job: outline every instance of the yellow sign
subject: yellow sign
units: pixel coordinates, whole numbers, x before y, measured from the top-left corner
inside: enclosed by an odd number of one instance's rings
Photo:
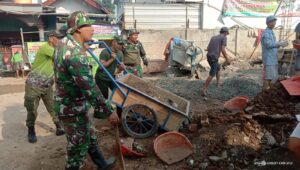
[[[33,63],[34,60],[37,52],[39,49],[45,42],[27,42],[28,58],[29,62],[32,63]]]

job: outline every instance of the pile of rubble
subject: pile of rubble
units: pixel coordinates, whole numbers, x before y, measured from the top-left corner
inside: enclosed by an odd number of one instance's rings
[[[284,88],[280,81],[277,81],[270,89],[262,91],[250,102],[249,103],[249,107],[245,110],[252,113],[259,112],[263,112],[268,115],[273,114],[284,114],[295,115],[297,110],[296,109],[296,105],[300,102],[300,98],[291,96],[288,93]]]
[[[213,168],[220,169],[242,169],[247,167],[253,163],[254,159],[258,157],[263,143],[262,141],[266,138],[265,134],[267,133],[259,123],[252,119],[249,119],[247,115],[243,112],[235,114],[231,114],[223,111],[214,109],[194,116],[191,126],[197,124],[201,127],[190,136],[196,148],[200,148],[195,150],[195,156],[200,158],[197,162],[200,169],[209,169]]]
[[[243,169],[253,165],[265,155],[277,148],[286,148],[288,138],[296,124],[294,116],[297,112],[297,105],[300,101],[299,98],[290,96],[278,80],[272,88],[261,92],[251,101],[245,111],[236,113],[216,109],[207,111],[207,112],[196,114],[192,120],[190,131],[193,131],[194,136],[191,137],[196,146],[202,150],[198,164],[200,169],[212,168],[231,169]],[[198,129],[194,130],[196,126]],[[199,142],[205,143],[204,145]]]

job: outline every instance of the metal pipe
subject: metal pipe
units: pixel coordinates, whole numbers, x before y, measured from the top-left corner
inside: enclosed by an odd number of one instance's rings
[[[99,44],[104,45],[106,49],[107,49],[110,54],[112,54],[112,51],[108,45],[103,41],[99,41],[97,42],[87,42],[88,45],[95,44]],[[129,71],[127,70],[125,65],[117,58],[115,58],[115,59],[120,66],[121,64],[124,68],[125,73],[129,73]]]
[[[49,15],[64,16],[68,16],[71,14],[69,13],[36,13],[37,15],[41,15],[45,16]],[[114,18],[112,14],[98,14],[86,13],[87,16],[92,17],[109,17]]]
[[[33,31],[29,32],[23,32],[23,34],[28,34],[39,33],[39,31]],[[44,31],[46,33],[51,31]]]
[[[27,13],[15,11],[11,11],[1,10],[0,8],[0,12],[13,14],[20,15],[29,15],[46,16],[68,16],[72,13],[49,13],[33,12],[29,12]],[[86,13],[87,16],[92,17],[99,18],[103,18],[108,17],[113,18],[115,17],[111,14],[100,14]]]
[[[99,44],[104,45],[106,49],[107,49],[110,54],[112,54],[112,50],[110,48],[106,43],[102,41],[97,41],[99,42],[87,42],[86,44],[90,45],[95,44]],[[122,65],[122,62],[117,58],[115,58],[118,64],[121,65]],[[128,73],[128,72],[126,69],[125,71]]]

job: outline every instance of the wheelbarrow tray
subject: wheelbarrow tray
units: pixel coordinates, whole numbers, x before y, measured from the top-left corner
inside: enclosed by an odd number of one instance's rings
[[[190,103],[189,101],[166,90],[150,84],[144,80],[132,74],[128,74],[118,79],[118,82],[122,90],[127,94],[126,98],[117,87],[114,89],[110,97],[112,102],[120,107],[125,108],[133,104],[137,104],[137,103],[146,105],[153,109],[156,113],[158,123],[159,123],[160,127],[168,131],[173,130],[178,130],[181,126],[183,122],[188,122],[189,118],[188,116]]]
[[[287,91],[290,94],[288,95],[295,96],[300,96],[300,76],[295,76],[293,77],[292,77],[288,79],[281,81],[281,83]]]

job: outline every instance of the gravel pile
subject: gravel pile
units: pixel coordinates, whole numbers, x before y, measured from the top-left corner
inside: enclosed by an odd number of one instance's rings
[[[200,89],[202,88],[203,82],[204,81],[194,80],[190,80],[185,77],[179,78],[181,77],[174,78],[162,77],[161,79],[153,80],[145,80],[155,85],[169,91],[186,99],[190,100],[196,98],[198,98],[200,95]]]
[[[216,87],[216,85],[211,85],[211,87],[209,87],[208,94],[209,97],[214,98],[221,100],[228,100],[236,96],[241,96],[239,95],[247,96],[251,98],[254,98],[261,90],[261,85],[257,82],[255,80],[238,77],[234,77],[232,78],[228,78],[223,81],[221,87],[219,88]]]

